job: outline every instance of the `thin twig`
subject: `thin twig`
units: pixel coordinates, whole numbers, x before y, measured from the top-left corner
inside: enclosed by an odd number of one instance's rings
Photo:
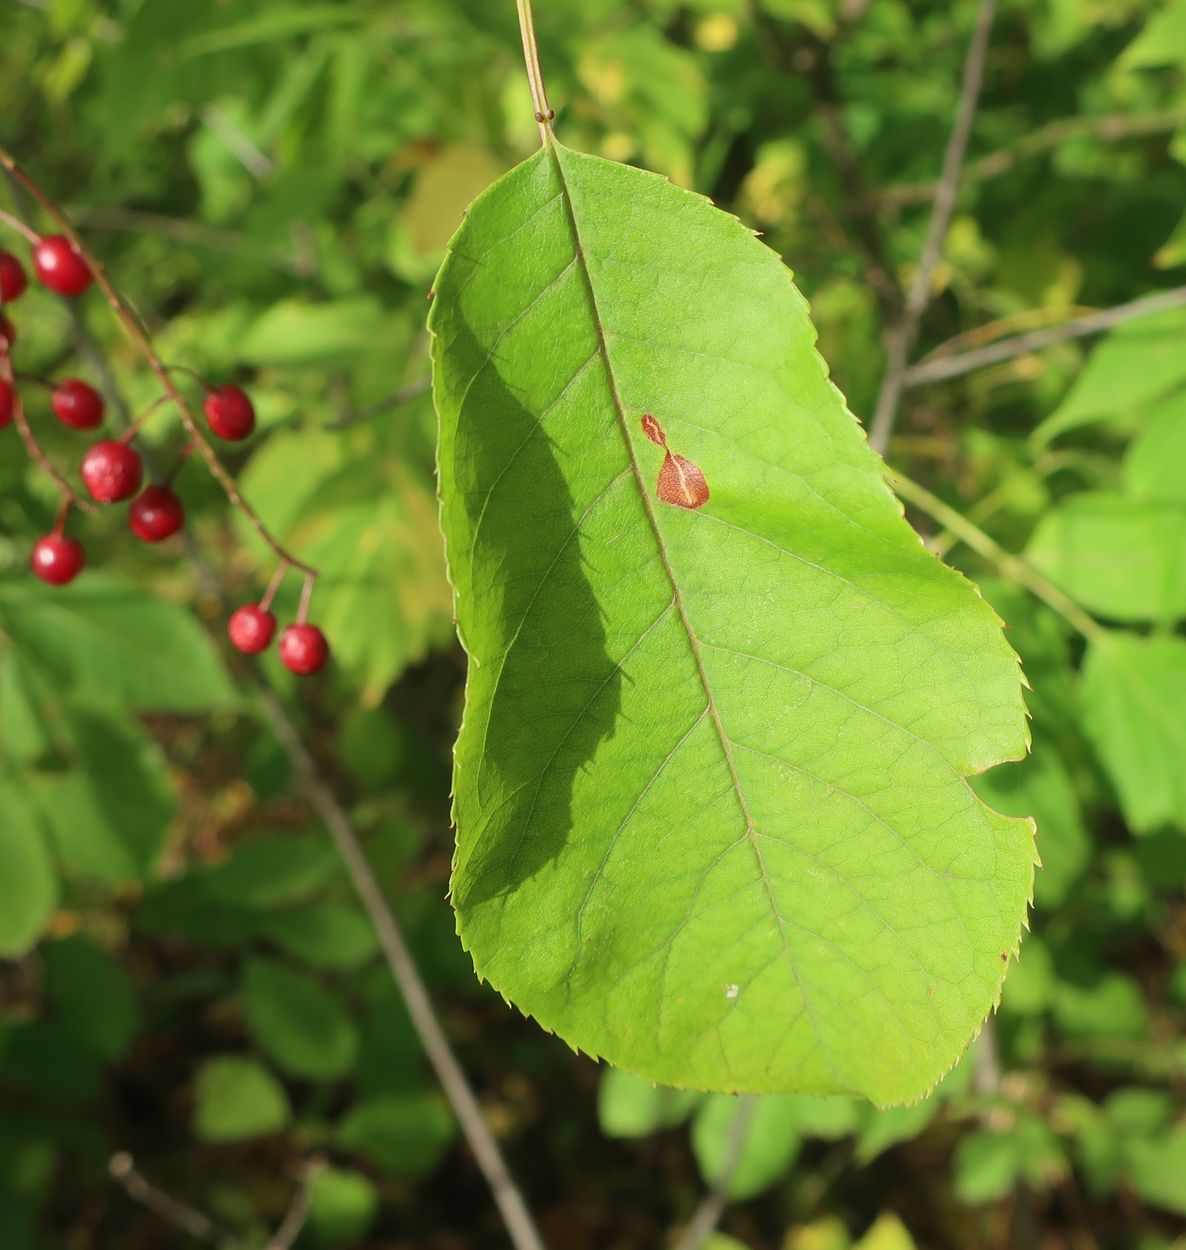
[[[539,127],[541,143],[546,145],[552,132],[552,121],[555,115],[548,103],[534,28],[531,0],[516,0],[522,45],[528,80],[532,98],[535,118]]]
[[[211,1244],[222,1250],[243,1250],[244,1242],[200,1211],[156,1186],[138,1171],[132,1155],[127,1152],[120,1152],[112,1156],[108,1164],[109,1173],[131,1199],[193,1239]]]
[[[810,56],[808,75],[815,95],[824,146],[837,175],[842,192],[839,209],[858,250],[864,254],[871,286],[884,314],[898,316],[902,305],[902,293],[890,275],[881,235],[877,197],[856,154],[844,119],[843,103],[832,60],[834,42],[814,39],[809,49],[798,48],[760,3],[751,3],[749,12],[752,22],[765,34],[764,42],[776,64],[787,73],[797,73],[798,58],[805,52]]]
[[[317,765],[277,696],[256,676],[258,697],[265,713],[292,764],[298,783],[327,827],[376,934],[389,969],[402,994],[414,1026],[478,1164],[489,1184],[515,1250],[543,1250],[544,1244],[521,1193],[484,1118],[480,1106],[451,1047],[401,931],[385,899],[347,814],[326,784]]]
[[[546,1250],[528,1206],[484,1118],[479,1103],[451,1047],[399,925],[386,900],[347,813],[326,782],[320,768],[304,742],[293,718],[256,666],[243,669],[243,680],[254,688],[261,709],[288,758],[299,786],[326,826],[377,937],[392,978],[403,997],[412,1023],[479,1167],[487,1181],[515,1250]],[[224,615],[230,606],[206,557],[187,529],[182,535],[190,561],[205,591],[220,604]],[[128,411],[108,370],[105,379],[121,413]],[[89,333],[80,318],[74,325],[81,347],[89,343]]]
[[[919,484],[895,471],[890,478],[890,484],[899,496],[943,525],[1007,577],[1019,584],[1052,609],[1088,640],[1099,639],[1106,631],[1056,586],[1024,559],[1005,550],[993,538],[956,510]]]
[[[944,156],[942,173],[935,197],[926,237],[901,320],[887,335],[887,364],[870,429],[869,444],[881,454],[886,450],[897,412],[908,360],[917,340],[923,313],[929,299],[932,276],[940,257],[954,207],[962,168],[979,98],[997,0],[981,0],[963,71],[960,98],[956,117]]]
[[[1134,114],[1110,114],[1092,117],[1077,116],[1049,122],[1029,132],[1015,145],[995,151],[967,164],[961,180],[962,186],[1000,176],[1013,168],[1023,159],[1056,148],[1068,139],[1081,136],[1113,141],[1173,132],[1186,123],[1186,106],[1166,110]],[[888,188],[880,196],[885,206],[906,206],[930,202],[938,189],[935,181]]]
[[[324,428],[328,430],[339,430],[349,428],[373,419],[392,408],[398,407],[427,392],[431,387],[431,379],[423,378],[408,384],[392,394],[372,404],[329,422]]]
[[[302,1167],[298,1185],[288,1210],[263,1250],[290,1250],[308,1220],[316,1180],[326,1166],[324,1158],[319,1157],[310,1160]]]
[[[300,276],[301,268],[294,257],[277,249],[261,252],[257,242],[235,232],[165,215],[125,208],[95,208],[66,205],[63,210],[82,230],[143,233],[174,240],[180,243],[236,254],[249,255],[254,261],[262,256],[269,264],[284,272]]]
[[[1107,331],[1126,322],[1176,308],[1186,307],[1186,286],[1172,289],[1079,317],[1066,322],[1020,335],[970,351],[923,361],[905,370],[903,387],[914,387],[960,376],[1067,341]]]
[[[108,279],[101,264],[89,251],[62,210],[17,163],[10,153],[0,146],[0,162],[57,225],[72,246],[86,262],[126,335],[144,358],[178,411],[187,432],[202,455],[210,472],[222,488],[231,504],[244,515],[261,540],[281,559],[315,577],[318,570],[296,558],[274,537],[250,504],[241,495],[233,478],[223,466],[211,443],[205,436],[188,401],[175,384],[169,371],[156,352],[148,334],[131,308]]]
[[[674,1250],[700,1250],[717,1227],[728,1205],[731,1183],[743,1156],[753,1115],[757,1105],[755,1096],[747,1095],[741,1097],[731,1123],[719,1171],[676,1245]]]

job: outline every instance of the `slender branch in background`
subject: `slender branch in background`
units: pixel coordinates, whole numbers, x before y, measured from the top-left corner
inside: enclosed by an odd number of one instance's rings
[[[148,334],[131,308],[110,282],[102,266],[86,247],[69,220],[57,205],[17,163],[10,153],[0,146],[0,163],[15,182],[27,192],[54,222],[76,251],[86,262],[123,330],[160,382],[179,414],[189,436],[232,505],[244,515],[261,540],[278,558],[314,577],[318,570],[296,558],[274,537],[255,511],[241,495],[233,478],[224,467],[212,445],[205,436],[189,402],[176,386],[168,369],[157,354]]]
[[[108,1164],[109,1173],[131,1199],[152,1212],[165,1222],[179,1229],[189,1237],[214,1246],[221,1250],[245,1250],[245,1243],[200,1211],[149,1182],[137,1169],[132,1155],[127,1152],[120,1152],[112,1156]]]
[[[431,378],[423,378],[409,384],[394,393],[375,403],[347,414],[326,424],[324,428],[330,430],[346,429],[373,419],[392,409],[400,406],[425,393],[431,389]]]
[[[996,9],[996,0],[982,0],[964,64],[960,96],[955,122],[945,152],[941,177],[936,193],[926,237],[901,320],[887,335],[887,365],[870,428],[869,444],[881,455],[885,452],[896,416],[908,360],[917,340],[922,316],[929,298],[932,277],[940,256],[955,204],[961,172],[978,104],[991,32]]]
[[[546,144],[552,131],[551,123],[555,115],[548,103],[534,28],[531,0],[516,0],[521,37],[528,80],[532,98],[535,117],[540,131],[541,143]]]
[[[835,43],[847,32],[840,31],[832,43],[816,38],[809,47],[798,46],[759,3],[751,3],[749,11],[754,26],[762,32],[772,60],[787,74],[802,74],[801,58],[809,57],[808,76],[813,88],[825,148],[839,180],[842,192],[838,211],[846,217],[846,227],[867,265],[869,281],[884,315],[897,316],[902,308],[902,293],[890,274],[882,240],[878,212],[878,196],[866,177],[854,150],[844,119],[842,97],[836,80],[832,58]],[[856,21],[858,13],[849,20]]]
[[[128,208],[96,208],[66,205],[64,211],[80,230],[142,233],[170,239],[186,245],[202,247],[234,254],[248,255],[257,261],[262,254],[258,242],[236,232],[207,226],[201,223]],[[302,271],[295,257],[276,249],[262,251],[270,265],[284,272],[299,276]]]
[[[700,1250],[716,1229],[728,1205],[731,1184],[743,1155],[756,1105],[756,1098],[751,1095],[740,1096],[729,1131],[719,1171],[676,1245],[674,1250]]]
[[[384,897],[348,816],[325,782],[316,763],[276,694],[255,674],[258,700],[291,762],[299,785],[328,829],[377,936],[391,975],[403,995],[410,1017],[470,1147],[490,1187],[515,1250],[543,1250],[543,1242],[520,1191],[483,1116],[479,1104],[453,1052],[397,922]]]
[[[883,244],[876,198],[853,148],[843,115],[843,106],[833,67],[831,45],[821,40],[815,46],[810,78],[815,91],[825,146],[840,182],[842,193],[841,205],[852,233],[864,254],[868,267],[868,279],[884,315],[900,315],[903,295],[891,275]]]
[[[327,1165],[325,1159],[319,1156],[306,1162],[300,1170],[297,1189],[287,1212],[266,1244],[263,1250],[290,1250],[307,1222],[313,1197],[313,1188],[318,1177]]]
[[[209,105],[201,110],[201,122],[217,136],[248,173],[258,181],[265,179],[275,171],[275,165],[271,158],[259,148],[247,134],[220,109],[213,105]]]
[[[944,526],[1006,576],[1023,587],[1053,610],[1085,638],[1089,640],[1099,639],[1106,631],[1064,593],[1024,559],[1005,550],[988,534],[921,485],[894,470],[889,481],[897,495]]]
[[[258,669],[252,666],[239,670],[243,681],[254,689],[264,715],[289,760],[300,789],[326,825],[375,932],[391,975],[405,1002],[414,1027],[473,1154],[489,1186],[515,1250],[546,1250],[524,1199],[494,1137],[485,1122],[481,1108],[452,1049],[399,926],[374,874],[349,817],[324,779],[322,771],[304,743],[296,723]],[[182,532],[188,555],[204,592],[219,602],[224,615],[229,605],[213,568],[188,531]],[[101,377],[116,409],[127,418],[131,413],[104,361]],[[80,315],[73,324],[80,353],[101,358]]]
[[[1093,312],[1058,325],[1047,327],[966,352],[923,361],[905,370],[902,387],[914,387],[959,376],[1067,341],[1104,332],[1126,322],[1176,308],[1186,307],[1186,287],[1178,287],[1104,310]]]
[[[1111,114],[1094,117],[1072,117],[1049,122],[1028,133],[1016,145],[990,153],[966,165],[961,185],[997,177],[1013,169],[1021,160],[1056,148],[1069,139],[1082,136],[1117,142],[1125,139],[1173,133],[1186,123],[1186,106],[1173,109],[1135,114]],[[902,207],[931,202],[938,188],[936,181],[888,188],[880,196],[882,204],[888,207]]]

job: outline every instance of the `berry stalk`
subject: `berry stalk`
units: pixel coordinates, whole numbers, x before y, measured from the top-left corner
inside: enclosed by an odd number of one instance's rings
[[[188,401],[175,384],[168,369],[157,353],[148,334],[133,311],[107,277],[102,265],[89,251],[61,209],[23,169],[6,149],[0,146],[0,164],[28,193],[52,220],[73,249],[86,264],[126,335],[159,380],[165,393],[176,408],[190,438],[232,505],[242,513],[261,540],[280,560],[315,579],[318,571],[292,554],[275,538],[249,503],[243,498],[234,480],[222,464],[213,446],[205,436]],[[52,470],[39,449],[35,457],[51,474],[60,487],[70,489],[58,473]],[[35,454],[26,438],[31,455]]]

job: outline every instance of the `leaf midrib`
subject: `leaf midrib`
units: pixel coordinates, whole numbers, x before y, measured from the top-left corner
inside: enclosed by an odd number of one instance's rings
[[[733,744],[724,728],[716,698],[705,666],[698,636],[690,618],[655,512],[655,508],[631,440],[625,405],[622,401],[610,356],[596,294],[577,222],[570,189],[557,149],[558,142],[549,135],[547,150],[558,180],[577,265],[589,304],[600,354],[629,462],[658,552],[659,558],[672,588],[673,598],[706,699],[708,713],[713,723],[746,829],[746,836],[755,857],[766,898],[776,923],[788,964],[799,988],[805,1014],[827,1063],[831,1066],[829,1052],[811,1009],[805,985],[788,938],[758,840],[758,830],[751,814],[733,754]]]

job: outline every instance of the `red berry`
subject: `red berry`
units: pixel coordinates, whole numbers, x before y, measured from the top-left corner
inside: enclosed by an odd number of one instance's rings
[[[16,328],[10,320],[2,313],[0,313],[0,345],[13,346],[17,340],[17,332]]]
[[[26,290],[27,280],[24,269],[17,257],[5,250],[0,250],[0,300],[5,302],[17,299]]]
[[[306,624],[295,624],[286,628],[280,640],[280,659],[286,668],[298,675],[311,675],[321,670],[329,660],[329,645],[322,631],[315,626]]]
[[[16,392],[11,383],[4,379],[0,379],[0,429],[6,428],[12,421]]]
[[[93,276],[87,263],[64,235],[49,235],[41,238],[34,248],[33,263],[38,277],[43,285],[61,295],[71,297],[83,294],[92,284]]]
[[[183,527],[185,514],[182,501],[170,488],[162,486],[149,486],[132,503],[129,513],[130,528],[137,538],[149,543],[157,543],[175,534]]]
[[[238,608],[229,619],[227,630],[229,639],[235,648],[245,654],[259,654],[268,648],[274,636],[277,622],[275,615],[254,603]]]
[[[60,421],[73,429],[84,430],[95,428],[102,424],[104,413],[104,401],[99,392],[81,380],[70,378],[62,381],[55,386],[51,396],[51,407]]]
[[[84,568],[86,561],[85,549],[77,540],[62,534],[50,534],[39,539],[33,549],[30,560],[30,568],[34,575],[44,582],[57,586],[68,584],[75,579]]]
[[[249,436],[255,428],[255,412],[250,399],[241,388],[228,384],[211,389],[205,397],[204,409],[210,429],[216,436],[231,441],[239,441]]]
[[[93,445],[84,456],[80,471],[83,482],[91,496],[98,502],[115,502],[127,499],[136,494],[142,482],[142,465],[140,456],[133,448],[122,442],[105,439]]]

